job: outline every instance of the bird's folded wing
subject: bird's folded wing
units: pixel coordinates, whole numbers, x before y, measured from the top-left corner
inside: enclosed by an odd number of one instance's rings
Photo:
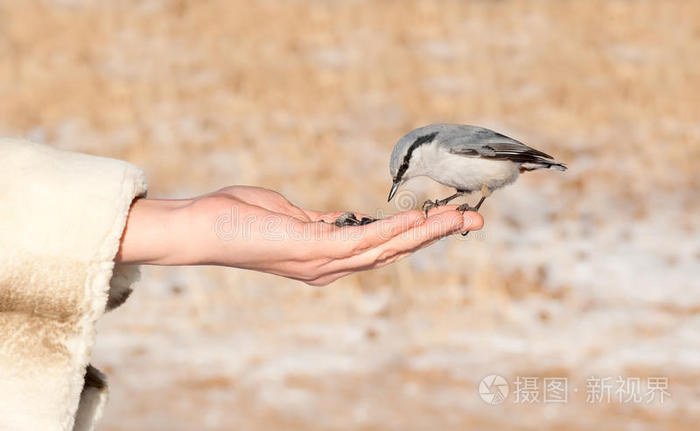
[[[507,160],[522,163],[544,163],[551,162],[552,156],[530,147],[520,142],[506,136],[493,132],[491,134],[479,137],[477,144],[473,136],[456,137],[453,141],[450,150],[452,153],[472,157],[479,157],[498,160]]]

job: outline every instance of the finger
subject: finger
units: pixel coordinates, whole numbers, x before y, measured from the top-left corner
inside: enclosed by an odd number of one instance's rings
[[[454,211],[457,209],[457,205],[443,205],[445,206],[440,206],[429,209],[428,214],[428,216],[430,216],[443,213],[449,211]]]
[[[467,212],[463,214],[454,207],[435,211],[424,223],[388,241],[373,249],[369,249],[364,253],[345,259],[332,261],[324,266],[325,275],[317,281],[321,284],[326,284],[336,279],[358,271],[366,270],[390,264],[408,256],[420,249],[429,246],[444,237],[453,233],[482,229],[484,221],[481,215],[475,212]]]
[[[367,249],[363,252],[346,259],[332,261],[325,265],[323,269],[328,272],[353,271],[368,269],[382,264],[390,263],[392,259],[403,253],[409,254],[445,236],[462,230],[465,226],[465,219],[460,211],[443,211],[430,217],[423,222]],[[473,224],[470,218],[469,224]]]
[[[454,211],[443,211],[437,214],[431,216],[423,223],[399,235],[387,242],[367,252],[365,258],[370,260],[366,264],[388,260],[395,256],[405,252],[413,252],[443,237],[460,231],[465,228],[465,218],[461,212],[453,210]],[[471,218],[467,217],[469,225],[472,224]]]
[[[343,272],[338,272],[330,274],[326,274],[312,281],[308,281],[305,283],[315,286],[324,286],[330,284],[336,280],[346,276],[353,273],[355,271],[341,271]]]
[[[464,232],[474,230],[478,230],[482,228],[484,223],[483,217],[477,212],[471,211],[467,211],[463,213],[464,224],[461,232]],[[434,215],[440,214],[452,211],[456,211],[458,205],[448,205],[444,206],[438,207],[429,210],[428,215],[430,217]]]
[[[479,230],[483,228],[484,222],[483,216],[480,213],[472,211],[467,211],[463,213],[464,224],[461,232],[471,231],[475,230]]]
[[[372,248],[421,223],[426,219],[421,211],[407,211],[366,225],[337,227],[331,223],[323,222],[318,222],[308,225],[309,229],[313,229],[317,234],[311,237],[317,240],[323,240],[323,247],[319,244],[312,248],[316,253],[320,253],[335,260],[344,259],[361,253],[368,249]]]
[[[331,260],[341,260],[359,254],[384,242],[424,221],[424,214],[419,211],[407,211],[366,225],[338,227],[331,223],[322,221],[304,224],[299,232],[293,231],[293,238],[304,240],[295,250],[299,251],[305,260],[310,254]],[[341,216],[342,212],[333,213],[329,212],[324,215]]]
[[[378,220],[367,225],[343,227],[351,234],[356,234],[351,237],[355,240],[347,242],[351,253],[347,256],[358,254],[375,247],[390,240],[398,235],[411,229],[425,221],[425,216],[422,211],[414,210],[396,214],[387,218]]]

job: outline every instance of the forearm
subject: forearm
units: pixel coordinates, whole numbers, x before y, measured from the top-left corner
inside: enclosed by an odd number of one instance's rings
[[[132,204],[115,262],[131,264],[183,265],[193,263],[188,261],[187,243],[186,239],[194,237],[191,226],[191,207],[194,200],[161,200],[144,198],[135,200]]]

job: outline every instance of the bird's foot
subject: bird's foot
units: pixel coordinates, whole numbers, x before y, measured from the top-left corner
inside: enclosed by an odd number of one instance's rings
[[[457,207],[457,210],[463,213],[467,211],[469,211],[478,212],[478,208],[470,206],[470,205],[465,203]],[[465,237],[469,234],[469,230],[460,234],[464,237]]]
[[[428,200],[424,202],[422,206],[422,210],[424,211],[426,217],[428,216],[428,212],[432,209],[440,206],[440,201],[436,200],[432,201],[433,200]]]
[[[470,205],[465,203],[465,204],[460,205],[455,209],[463,213],[467,211],[471,211],[476,212],[478,211],[478,208],[470,206]]]

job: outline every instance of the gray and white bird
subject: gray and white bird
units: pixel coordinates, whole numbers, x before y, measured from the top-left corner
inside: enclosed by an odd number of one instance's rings
[[[424,202],[423,208],[426,212],[433,207],[445,205],[456,198],[475,191],[481,191],[482,196],[475,208],[465,204],[459,206],[458,210],[478,211],[485,199],[495,190],[514,182],[522,172],[545,168],[551,168],[563,171],[567,169],[563,163],[555,162],[551,156],[528,146],[516,140],[491,130],[476,126],[453,124],[433,124],[410,131],[398,141],[391,154],[390,167],[393,184],[387,200],[391,201],[400,186],[410,178],[421,176],[426,176],[442,184],[456,189],[456,193],[444,199]]]

